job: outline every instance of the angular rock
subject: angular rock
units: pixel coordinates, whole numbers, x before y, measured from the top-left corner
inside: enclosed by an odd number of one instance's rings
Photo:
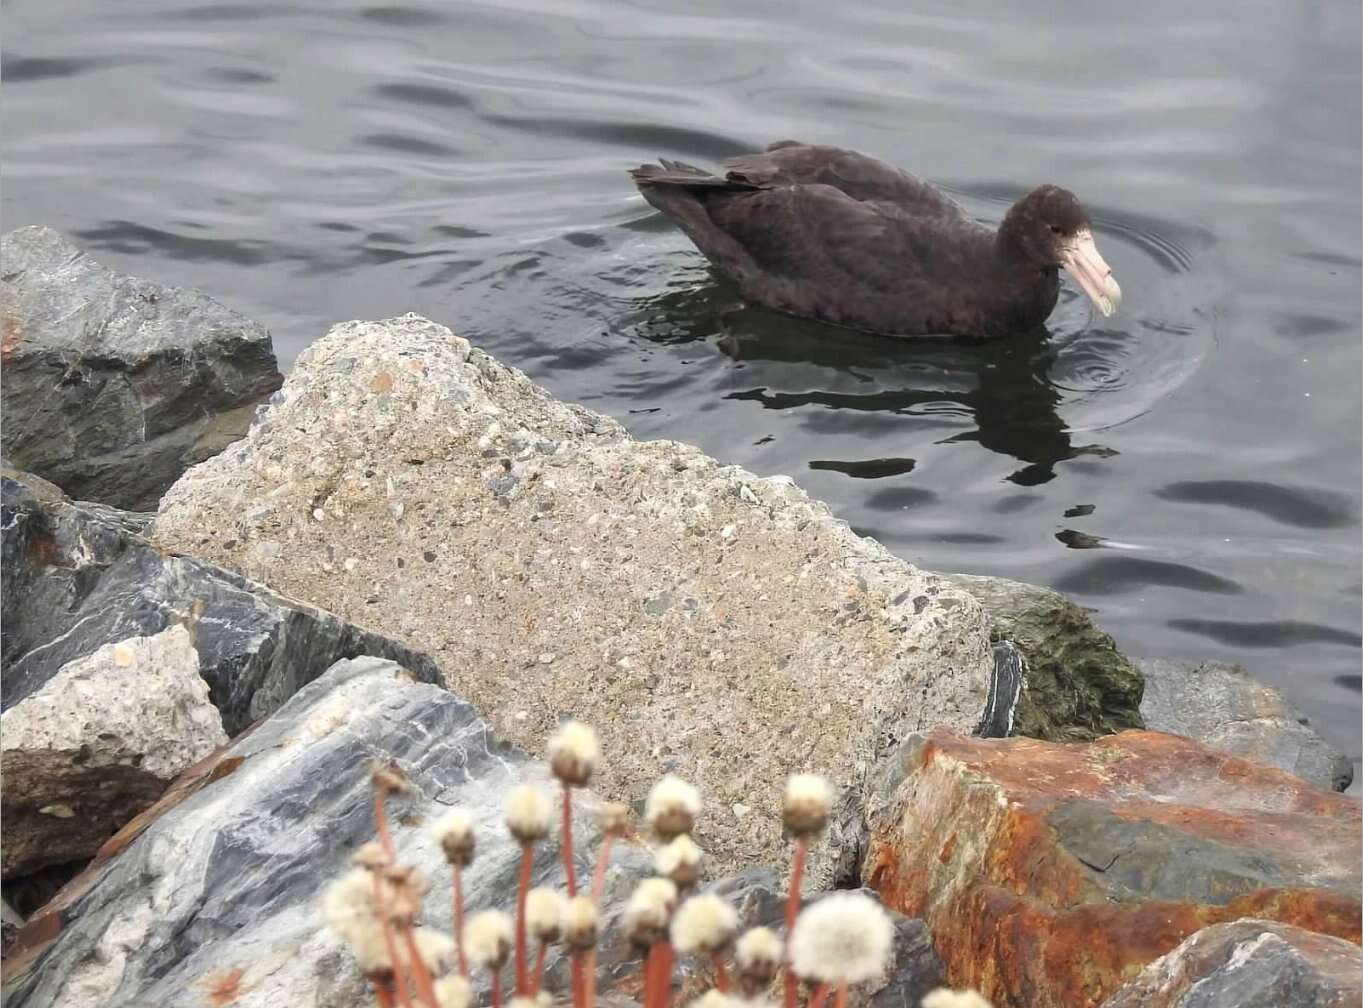
[[[661,770],[676,769],[703,788],[710,808],[700,840],[720,870],[778,861],[782,848],[776,807],[784,775],[796,768],[830,773],[845,796],[827,841],[810,863],[812,888],[853,873],[864,831],[857,792],[868,769],[910,731],[941,723],[972,731],[986,719],[993,669],[987,618],[969,594],[864,540],[784,478],[761,479],[676,442],[635,442],[611,419],[563,403],[438,325],[411,315],[395,320],[341,324],[302,354],[277,402],[243,440],[185,475],[165,497],[153,528],[153,540],[169,551],[199,555],[430,652],[450,674],[450,686],[488,713],[499,733],[536,752],[560,717],[570,713],[598,726],[607,754],[599,788],[637,802]]]
[[[995,639],[1013,641],[1026,662],[1026,679],[1013,727],[1014,735],[1054,741],[1085,741],[1128,729],[1145,727],[1141,713],[1142,673],[1092,621],[1086,611],[1052,589],[1001,578],[947,573],[944,577],[976,598],[991,617]]]
[[[2,612],[0,616],[0,700],[5,711],[42,688],[68,662],[91,655],[101,647],[137,636],[153,636],[175,624],[191,624],[201,673],[229,737],[272,710],[339,658],[369,653],[392,658],[430,682],[440,682],[440,672],[430,658],[320,610],[286,599],[247,579],[199,561],[168,555],[137,534],[144,522],[117,509],[71,502],[46,482],[12,470],[0,471],[0,524],[3,528]]]
[[[161,494],[186,468],[216,453],[245,432],[256,404],[282,384],[268,331],[196,290],[167,287],[119,273],[97,263],[55,230],[24,226],[0,238],[0,325],[3,329],[4,394],[0,411],[4,453],[12,464],[40,474],[73,495],[132,509],[153,509]]]
[[[70,661],[40,689],[0,716],[0,770],[5,784],[0,794],[0,874],[6,879],[55,864],[88,858],[119,828],[154,801],[181,772],[227,742],[217,710],[210,703],[190,634],[183,626],[174,626],[156,635],[105,645],[88,657]]]
[[[6,970],[5,1005],[51,1008],[196,1008],[215,1003],[241,1008],[275,1008],[282,1005],[356,1008],[373,1003],[352,956],[323,926],[320,899],[326,885],[345,871],[354,849],[374,837],[369,761],[393,760],[409,774],[416,793],[391,803],[391,823],[400,863],[419,867],[430,881],[424,920],[448,931],[451,925],[450,875],[426,826],[451,805],[467,808],[477,823],[477,855],[464,877],[470,912],[513,903],[520,851],[501,823],[506,790],[522,782],[551,786],[546,767],[496,739],[469,705],[436,686],[417,683],[392,662],[363,658],[342,662],[303,689],[275,714],[182,778],[162,800],[112,838],[88,869],[20,930]],[[651,865],[636,847],[620,845],[610,873],[609,906]],[[557,845],[542,844],[533,867],[534,884],[563,885]],[[585,826],[575,837],[582,875],[597,846]],[[586,798],[577,810],[577,823],[593,822]]]
[[[909,740],[883,773],[872,808],[872,837],[863,877],[896,910],[927,921],[953,986],[976,986],[998,1006],[1041,1008],[1097,1005],[1139,969],[1206,925],[1247,916],[1270,918],[1355,942],[1360,938],[1360,803],[1353,798],[1318,789],[1281,770],[1246,761],[1178,736],[1134,730],[1086,744],[1057,744],[1026,739],[982,740],[940,730]]]
[[[1289,771],[1319,787],[1344,791],[1353,780],[1353,764],[1347,756],[1334,750],[1309,725],[1308,719],[1276,690],[1251,678],[1241,666],[1212,661],[1193,662],[1146,660],[1137,662],[1146,682],[1140,710],[1148,728],[1188,736],[1210,746]]]
[[[1156,960],[1102,1004],[1104,1008],[1326,1008],[1356,1008],[1363,1000],[1363,956],[1356,944],[1273,921],[1246,919],[1209,926],[1198,931],[1167,954]]]

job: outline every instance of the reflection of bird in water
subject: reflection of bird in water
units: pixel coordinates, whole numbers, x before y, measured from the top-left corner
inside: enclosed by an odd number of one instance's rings
[[[1039,186],[1013,204],[996,231],[982,226],[936,187],[866,155],[838,148],[783,141],[761,153],[727,159],[719,176],[676,161],[642,166],[630,173],[646,200],[678,225],[718,270],[735,282],[746,299],[792,314],[872,332],[903,336],[954,334],[975,337],[1013,336],[1042,326],[1057,303],[1061,267],[1070,273],[1105,316],[1115,311],[1121,292],[1094,242],[1088,216],[1072,193],[1054,186]]]
[[[1019,485],[1039,485],[1054,477],[1054,464],[1077,456],[1111,454],[1100,446],[1075,446],[1057,410],[1061,395],[1047,379],[1049,333],[1042,327],[1002,341],[917,340],[909,343],[786,317],[739,303],[731,286],[723,280],[673,290],[650,301],[636,331],[649,340],[668,344],[710,340],[719,333],[718,346],[728,357],[771,371],[771,378],[783,378],[783,365],[791,365],[790,378],[800,381],[802,391],[774,391],[768,384],[728,394],[728,398],[758,402],[769,409],[784,410],[813,405],[876,414],[922,414],[946,403],[957,404],[975,418],[975,430],[952,435],[951,441],[976,441],[986,448],[1026,463],[1008,478]],[[808,387],[811,369],[820,369],[829,379],[822,389]],[[869,391],[857,391],[856,385],[871,385]]]

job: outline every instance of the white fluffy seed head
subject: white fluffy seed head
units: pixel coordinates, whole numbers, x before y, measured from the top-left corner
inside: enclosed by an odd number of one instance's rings
[[[507,1008],[538,1008],[538,1002],[536,998],[532,996],[518,995],[510,999],[507,1003]]]
[[[419,956],[429,972],[434,976],[442,976],[450,971],[457,961],[457,945],[451,936],[432,927],[417,927],[412,932]]]
[[[438,1008],[470,1008],[472,997],[469,983],[462,977],[457,974],[452,974],[441,978],[434,983],[434,991]]]
[[[826,827],[833,795],[831,786],[825,777],[814,774],[793,774],[788,779],[783,800],[783,816],[785,826],[793,836],[803,837],[819,833]]]
[[[375,918],[371,923],[356,930],[349,943],[363,974],[382,974],[391,973],[393,969],[392,959],[389,954],[388,943],[381,926]]]
[[[349,942],[353,929],[364,926],[369,921],[376,921],[373,894],[374,878],[366,869],[357,868],[348,871],[328,886],[323,898],[323,914],[326,925],[342,939]]]
[[[374,871],[379,871],[391,866],[392,861],[383,847],[380,843],[371,841],[360,846],[351,857],[351,863],[359,867]]]
[[[735,909],[720,897],[707,893],[694,896],[681,904],[672,921],[670,931],[673,945],[681,952],[707,956],[726,949],[733,941],[737,931],[738,919]]]
[[[603,835],[618,837],[624,835],[628,827],[629,810],[627,806],[621,803],[611,802],[602,802],[598,809],[598,821]]]
[[[725,994],[716,989],[711,989],[691,1002],[689,1008],[744,1008],[744,1003],[738,999]]]
[[[669,922],[676,905],[677,888],[670,879],[651,877],[642,880],[636,887],[626,904],[623,915],[624,929],[630,941],[636,945],[646,947],[666,937]]]
[[[505,963],[512,949],[513,921],[507,914],[496,910],[487,910],[474,915],[469,919],[464,932],[466,952],[471,961],[490,970],[500,969]]]
[[[956,991],[945,988],[938,988],[925,995],[921,1002],[922,1008],[992,1008],[989,1002],[975,990]]]
[[[588,896],[578,896],[568,901],[563,909],[562,928],[565,943],[573,949],[584,950],[594,946],[597,938],[598,912],[594,902]]]
[[[533,843],[543,838],[548,832],[551,810],[550,802],[541,791],[529,784],[514,788],[508,797],[505,808],[505,817],[508,828],[513,836],[523,844]]]
[[[702,805],[700,793],[696,788],[674,775],[668,774],[655,783],[646,800],[645,809],[645,818],[649,825],[660,838],[666,841],[678,835],[691,832]]]
[[[447,862],[465,868],[473,859],[475,848],[475,839],[473,819],[469,812],[463,809],[455,808],[444,814],[431,827],[431,834],[441,847]]]
[[[526,898],[526,920],[528,932],[542,943],[549,944],[555,942],[560,938],[565,900],[558,891],[547,887],[538,887],[529,891]]]
[[[699,878],[703,851],[686,833],[680,833],[655,853],[655,870],[659,875],[669,879],[680,889],[684,890],[694,885]]]
[[[855,985],[881,976],[887,966],[893,941],[893,926],[889,917],[880,905],[860,893],[838,893],[823,898],[803,911],[796,922],[790,941],[790,958],[795,973],[802,978],[835,985]]]
[[[562,782],[571,787],[582,787],[587,784],[595,768],[599,755],[599,742],[596,731],[590,726],[581,722],[570,720],[562,724],[559,729],[548,741],[547,754],[552,771]]]
[[[770,929],[765,927],[755,927],[744,933],[738,940],[735,950],[735,960],[740,972],[746,975],[754,975],[768,981],[774,976],[780,964],[783,952],[781,939]]]

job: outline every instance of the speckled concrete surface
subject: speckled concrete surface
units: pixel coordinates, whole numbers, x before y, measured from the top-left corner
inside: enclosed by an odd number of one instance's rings
[[[276,403],[244,440],[187,473],[165,496],[151,534],[162,548],[205,557],[433,654],[455,692],[470,699],[503,736],[537,753],[559,718],[577,716],[600,729],[605,755],[595,791],[637,803],[660,772],[675,770],[701,786],[708,802],[698,836],[711,858],[710,873],[777,860],[783,851],[778,806],[784,775],[800,768],[825,772],[841,787],[840,814],[811,866],[811,884],[826,884],[848,867],[861,836],[861,785],[873,763],[909,732],[943,723],[969,732],[980,720],[992,668],[987,617],[970,594],[857,536],[786,478],[762,479],[677,442],[636,442],[613,420],[560,401],[434,322],[410,314],[398,319],[340,324],[302,356]]]

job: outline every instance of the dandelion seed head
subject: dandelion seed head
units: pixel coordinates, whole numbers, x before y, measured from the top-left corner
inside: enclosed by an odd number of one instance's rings
[[[418,954],[429,972],[434,976],[444,976],[457,962],[457,945],[450,935],[431,927],[417,927],[412,933]]]
[[[444,814],[431,826],[431,833],[441,847],[448,864],[465,867],[472,861],[475,850],[475,836],[472,816],[466,810],[457,808]]]
[[[390,866],[392,862],[386,851],[380,843],[372,841],[361,845],[351,857],[351,863],[359,867],[373,871],[382,870]]]
[[[744,1002],[721,992],[717,989],[711,989],[690,1002],[689,1008],[744,1008]]]
[[[825,777],[814,774],[793,774],[788,779],[783,800],[783,814],[784,824],[790,833],[798,837],[804,837],[822,832],[827,823],[833,795],[831,786]]]
[[[694,885],[699,878],[701,863],[703,859],[703,850],[685,833],[680,833],[655,853],[655,870],[659,875],[669,879],[680,889],[686,889]]]
[[[505,963],[512,949],[513,923],[510,916],[498,910],[487,910],[473,915],[466,925],[464,934],[466,951],[469,959],[479,965],[491,970],[500,969]]]
[[[375,917],[368,923],[357,927],[349,939],[349,944],[362,971],[366,974],[379,974],[392,972],[393,966],[383,929]]]
[[[627,806],[621,803],[611,802],[602,802],[598,809],[598,819],[601,831],[603,835],[620,837],[627,831],[629,810]]]
[[[533,843],[543,838],[548,832],[551,810],[549,799],[538,789],[529,785],[521,785],[512,790],[506,802],[505,815],[507,825],[514,838],[524,844]]]
[[[803,978],[836,985],[854,985],[882,976],[888,962],[893,940],[893,926],[888,915],[876,902],[859,893],[836,893],[820,900],[803,911],[797,920],[790,940],[790,957],[795,974]]]
[[[404,794],[412,791],[412,786],[404,771],[395,763],[378,761],[374,761],[371,765],[371,779],[373,787],[382,794]]]
[[[645,809],[645,818],[651,828],[665,841],[685,833],[690,833],[702,807],[701,795],[696,788],[675,775],[668,774],[655,783],[646,800]]]
[[[694,896],[682,903],[672,921],[670,931],[672,942],[680,952],[711,955],[728,947],[732,942],[737,931],[738,919],[735,909],[720,897],[708,893]]]
[[[764,927],[755,927],[744,933],[739,939],[735,948],[735,960],[740,972],[762,983],[769,982],[774,976],[780,964],[783,953],[782,941],[771,929]]]
[[[561,933],[565,902],[564,898],[557,890],[546,887],[537,887],[529,891],[526,898],[526,919],[528,931],[541,943],[550,944],[558,940]]]
[[[647,946],[665,937],[670,919],[676,905],[677,889],[673,881],[663,878],[654,877],[644,879],[637,885],[626,904],[623,916],[624,929],[631,942],[640,946]]]
[[[441,978],[435,982],[434,987],[438,1008],[470,1008],[472,997],[470,985],[463,977],[455,973]]]
[[[599,755],[599,740],[596,732],[591,726],[575,720],[569,720],[561,725],[559,729],[548,741],[547,754],[552,771],[562,782],[570,787],[582,787],[587,784],[595,768]]]
[[[575,950],[584,950],[594,946],[597,938],[598,912],[594,903],[588,896],[578,896],[568,901],[564,907],[562,917],[562,930],[565,943]]]

